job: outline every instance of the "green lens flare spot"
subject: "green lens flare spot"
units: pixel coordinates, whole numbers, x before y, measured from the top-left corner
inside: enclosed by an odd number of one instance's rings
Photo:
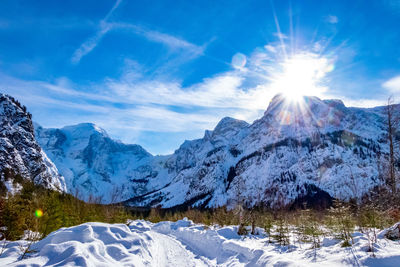
[[[43,211],[41,209],[37,209],[36,211],[35,209],[35,215],[38,219],[39,218],[43,216]]]

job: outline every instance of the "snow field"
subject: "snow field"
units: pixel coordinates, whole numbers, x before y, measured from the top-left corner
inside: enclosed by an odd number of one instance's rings
[[[375,259],[368,251],[368,241],[365,235],[357,232],[353,234],[354,242],[352,247],[342,248],[340,241],[332,238],[324,238],[321,247],[316,250],[310,248],[310,244],[293,243],[289,246],[283,247],[268,243],[268,238],[261,229],[257,229],[260,235],[242,237],[236,234],[237,226],[220,227],[216,226],[206,227],[185,219],[175,222],[162,222],[155,224],[141,220],[131,221],[128,226],[124,224],[88,223],[72,227],[59,229],[40,241],[32,245],[32,251],[26,259],[18,260],[21,254],[20,245],[24,245],[28,241],[5,242],[6,246],[0,257],[0,266],[135,266],[400,266],[400,242],[384,239],[384,231],[378,234],[378,241],[375,246]],[[0,251],[4,241],[0,241]]]

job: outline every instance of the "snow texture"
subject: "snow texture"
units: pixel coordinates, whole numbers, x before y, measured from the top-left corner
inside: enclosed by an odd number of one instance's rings
[[[268,238],[262,230],[257,228],[259,235],[242,237],[238,235],[236,226],[214,227],[208,228],[185,219],[177,222],[162,222],[155,224],[140,220],[130,222],[129,226],[121,224],[87,223],[77,226],[59,229],[31,247],[34,252],[30,253],[26,259],[19,260],[21,253],[19,245],[28,242],[24,241],[6,242],[6,248],[0,256],[0,266],[7,266],[148,266],[397,266],[400,261],[400,243],[384,238],[382,233],[378,234],[378,239],[375,245],[375,257],[367,251],[368,241],[365,235],[357,232],[353,234],[354,242],[352,247],[342,247],[340,241],[327,237],[323,240],[321,248],[314,250],[310,244],[293,243],[294,245],[283,247],[268,242]]]

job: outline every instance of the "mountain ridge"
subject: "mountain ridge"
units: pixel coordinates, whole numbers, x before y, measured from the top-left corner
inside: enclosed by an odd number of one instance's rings
[[[316,97],[304,97],[298,102],[290,102],[281,95],[277,95],[271,101],[268,108],[262,117],[251,124],[228,117],[222,119],[213,130],[206,130],[203,138],[186,141],[170,155],[154,156],[138,145],[128,145],[112,139],[102,130],[91,124],[93,131],[83,142],[59,149],[47,141],[52,139],[54,144],[63,140],[61,133],[66,129],[36,129],[39,142],[61,171],[70,187],[83,191],[85,195],[94,194],[103,195],[103,202],[110,202],[114,190],[121,197],[117,200],[133,206],[156,206],[171,207],[188,203],[195,206],[217,206],[226,205],[237,200],[237,191],[242,191],[243,198],[254,199],[249,205],[257,205],[261,203],[273,207],[293,203],[296,199],[312,193],[309,188],[325,192],[330,196],[342,199],[360,198],[373,188],[383,184],[383,164],[387,156],[387,152],[384,106],[367,109],[346,107],[341,100],[322,100]],[[136,150],[129,150],[128,146],[136,146]]]

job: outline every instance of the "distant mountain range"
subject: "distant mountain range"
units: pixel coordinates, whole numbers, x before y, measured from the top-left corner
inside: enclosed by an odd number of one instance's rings
[[[153,206],[172,207],[183,205],[215,207],[229,204],[240,200],[250,205],[260,204],[275,207],[306,201],[329,201],[332,197],[347,200],[354,198],[359,199],[375,187],[382,185],[387,171],[388,146],[387,141],[385,108],[348,108],[339,100],[322,100],[316,97],[304,97],[300,102],[290,102],[280,95],[274,96],[263,116],[251,124],[228,117],[222,119],[212,131],[206,130],[203,138],[184,142],[172,155],[154,156],[138,145],[125,144],[110,138],[104,130],[93,124],[87,123],[56,129],[46,129],[35,124],[35,141],[30,116],[22,105],[2,94],[0,104],[1,131],[0,156],[1,169],[11,168],[36,182],[75,194],[85,200],[95,198],[105,203],[122,201],[130,206]]]

